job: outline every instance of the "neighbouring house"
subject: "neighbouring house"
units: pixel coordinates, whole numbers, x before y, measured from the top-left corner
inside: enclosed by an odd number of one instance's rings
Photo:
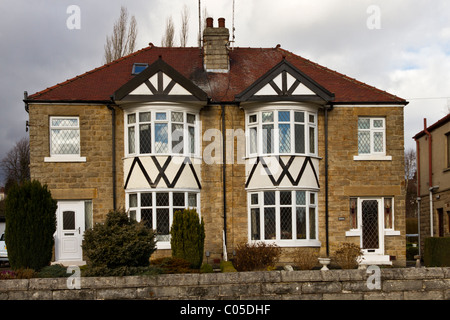
[[[424,118],[424,129],[415,135],[417,160],[417,186],[420,247],[422,253],[425,238],[430,237],[439,237],[450,236],[450,114],[449,114],[433,124],[427,127],[427,122]]]
[[[6,221],[4,213],[4,204],[3,202],[5,198],[5,189],[4,187],[0,187],[0,236],[4,233],[5,229],[5,221]]]
[[[405,264],[405,212],[403,111],[407,101],[315,63],[281,48],[231,48],[225,20],[220,18],[218,27],[213,26],[213,19],[208,17],[201,48],[148,47],[25,98],[30,127],[31,177],[47,184],[58,204],[55,260],[62,262],[84,261],[80,245],[85,230],[104,220],[108,210],[124,207],[132,220],[143,221],[157,232],[157,249],[155,256],[170,255],[170,229],[174,212],[185,207],[196,208],[206,224],[205,254],[211,262],[232,257],[238,243],[261,241],[283,247],[282,262],[290,261],[292,252],[314,247],[323,255],[332,255],[341,243],[352,242],[362,247],[366,264]]]

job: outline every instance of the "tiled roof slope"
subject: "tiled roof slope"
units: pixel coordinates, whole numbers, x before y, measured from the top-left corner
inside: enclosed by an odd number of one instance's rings
[[[198,48],[167,48],[150,46],[98,68],[29,96],[27,101],[77,101],[102,102],[110,100],[115,91],[133,78],[131,71],[134,63],[146,63],[150,65],[160,57],[168,64],[207,93],[212,102],[231,102],[235,100],[235,96],[246,89],[280,62],[285,59],[317,83],[335,95],[334,103],[381,103],[408,104],[405,100],[393,95],[326,68],[278,47],[274,48],[234,48],[230,53],[230,73],[206,73],[203,68],[202,51]]]

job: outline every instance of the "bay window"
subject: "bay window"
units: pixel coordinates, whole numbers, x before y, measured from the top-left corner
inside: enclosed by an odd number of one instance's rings
[[[196,209],[199,213],[199,193],[192,191],[140,191],[138,192],[129,192],[126,199],[128,212],[130,219],[138,222],[143,221],[145,225],[154,230],[155,229],[158,248],[170,248],[170,229],[173,219],[174,212],[187,208]]]
[[[317,155],[317,113],[298,110],[268,110],[249,113],[246,116],[246,122],[248,134],[247,137],[248,145],[247,152],[249,156],[259,155],[282,154]]]
[[[266,241],[273,242],[281,246],[310,246],[319,245],[317,223],[318,216],[317,211],[317,192],[302,190],[267,190],[269,191],[248,192],[249,210],[249,238],[253,241]]]
[[[198,114],[182,111],[162,111],[153,110],[149,111],[128,112],[125,117],[126,153],[128,155],[165,154],[186,154],[193,155],[198,152],[197,141]]]

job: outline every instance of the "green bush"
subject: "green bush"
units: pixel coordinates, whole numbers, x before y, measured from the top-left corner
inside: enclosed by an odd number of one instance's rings
[[[246,243],[240,244],[236,247],[236,255],[234,261],[234,267],[239,271],[267,270],[273,269],[278,261],[281,254],[281,248],[274,244],[267,244],[262,242],[258,242],[260,243],[250,244]]]
[[[191,266],[191,262],[188,261],[182,258],[170,257],[163,257],[165,258],[160,258],[152,260],[151,261],[151,265],[154,267],[159,268],[162,272],[163,273],[169,274],[182,273],[188,273],[192,272]]]
[[[117,277],[128,276],[151,275],[160,274],[163,272],[160,269],[152,266],[130,267],[126,266],[122,266],[113,268],[109,268],[105,266],[98,266],[94,267],[92,266],[88,266],[82,269],[81,273],[83,277]]]
[[[147,267],[149,264],[149,259],[151,255],[156,249],[156,243],[153,231],[141,223],[129,220],[124,210],[118,210],[108,212],[105,224],[96,224],[93,229],[86,230],[82,246],[83,251],[87,259],[89,267],[98,267],[112,269],[122,267]]]
[[[228,272],[237,272],[236,268],[233,265],[232,261],[221,261],[220,266],[221,272],[225,273]]]
[[[200,269],[201,274],[202,273],[213,273],[214,271],[212,265],[211,265],[207,263],[203,263]]]
[[[414,257],[414,256],[418,255],[419,252],[419,248],[418,247],[408,246],[406,248],[406,259],[409,260],[415,260]]]
[[[425,267],[450,267],[450,237],[430,237],[425,239],[424,246],[424,255],[423,257]]]
[[[57,264],[48,266],[42,268],[40,272],[36,275],[40,278],[52,278],[69,277],[70,275],[67,271],[67,267],[64,266],[60,264]]]
[[[16,270],[21,269],[28,269],[39,270],[50,264],[54,242],[54,234],[56,230],[56,216],[57,202],[52,198],[51,194],[46,185],[42,186],[39,181],[25,181],[20,185],[14,185],[10,188],[5,204],[6,225],[5,230],[5,239],[8,250],[8,256],[11,267]]]
[[[181,258],[190,262],[192,267],[190,268],[199,269],[203,261],[205,232],[203,219],[200,220],[198,214],[195,209],[183,209],[185,210],[175,212],[171,229],[171,241],[172,257]]]

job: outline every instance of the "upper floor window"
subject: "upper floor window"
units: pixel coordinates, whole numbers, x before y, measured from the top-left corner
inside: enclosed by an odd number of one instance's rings
[[[49,145],[50,157],[45,158],[45,162],[60,161],[85,161],[85,157],[80,157],[80,124],[79,117],[67,116],[51,116],[49,122],[49,132],[50,136],[49,141]]]
[[[385,125],[385,118],[370,118],[360,117],[358,120],[358,151],[359,155],[383,155],[386,153],[386,149],[385,144],[386,144]]]
[[[446,152],[447,150],[446,155],[447,160],[446,162],[447,168],[450,168],[450,132],[446,134]]]
[[[251,113],[247,114],[248,146],[248,155],[274,154],[290,154],[317,155],[317,114],[312,112],[288,110],[270,110]]]
[[[198,114],[180,111],[140,111],[126,114],[126,150],[128,155],[145,154],[189,154],[193,155],[198,152],[197,123]]]

